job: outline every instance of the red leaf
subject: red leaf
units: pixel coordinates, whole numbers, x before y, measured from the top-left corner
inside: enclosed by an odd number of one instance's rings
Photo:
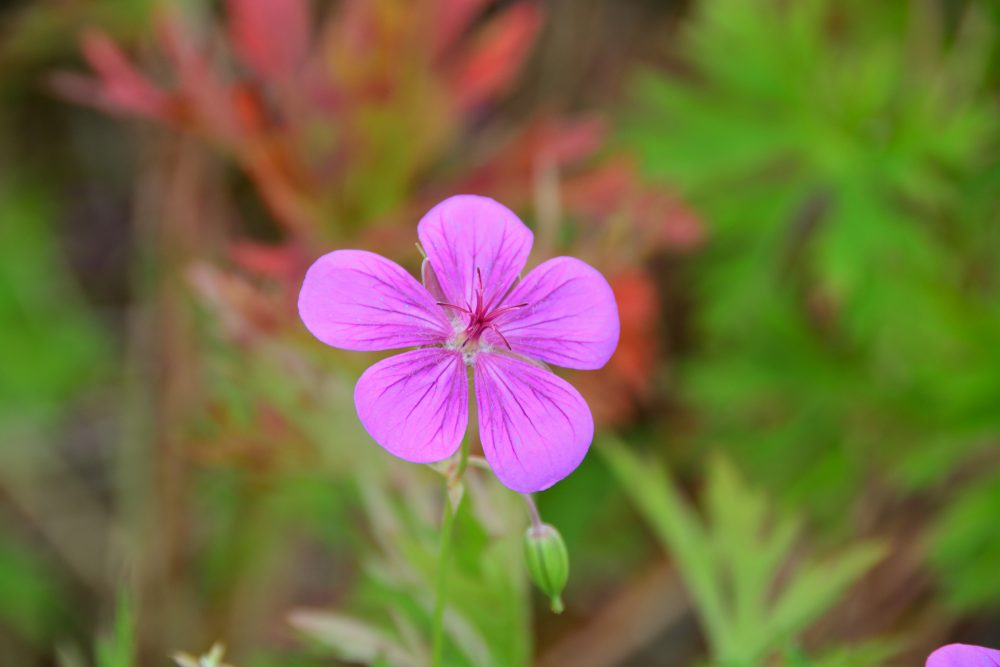
[[[650,276],[642,269],[631,269],[612,276],[609,281],[615,294],[621,323],[621,333],[619,346],[609,365],[616,375],[622,378],[634,393],[641,393],[651,386],[652,370],[656,368],[658,349],[656,332],[659,320],[659,307],[656,288]]]
[[[570,119],[542,118],[535,121],[483,164],[470,170],[460,181],[459,190],[488,193],[503,200],[516,203],[518,198],[530,194],[533,180],[540,165],[545,164],[561,169],[575,165],[591,156],[601,147],[606,135],[606,123],[596,115]]]
[[[229,0],[229,30],[232,42],[238,55],[244,64],[265,80],[281,83],[298,74],[308,54],[310,37],[310,7],[307,0]]]
[[[632,237],[642,254],[668,248],[676,250],[690,250],[703,242],[704,230],[701,219],[676,196],[661,189],[643,186],[633,162],[624,156],[615,156],[595,169],[577,175],[564,183],[564,200],[566,208],[592,221],[608,220],[617,215],[623,215],[632,228]]]
[[[192,120],[214,139],[227,144],[237,144],[242,137],[240,121],[233,104],[233,98],[228,85],[217,76],[212,64],[188,32],[192,29],[175,15],[164,15],[159,18],[157,26],[161,42],[177,76],[179,92],[189,108],[185,110],[192,116]]]
[[[488,0],[437,0],[433,13],[434,18],[433,23],[434,35],[432,47],[432,52],[436,58],[445,53],[458,39]]]
[[[170,97],[149,81],[135,68],[118,47],[105,33],[97,30],[88,30],[82,35],[81,48],[84,56],[97,75],[97,80],[65,75],[52,80],[56,89],[68,97],[113,111],[132,113],[158,119],[167,119],[171,110]]]
[[[257,276],[291,282],[300,277],[305,260],[295,246],[288,245],[282,246],[266,245],[252,241],[235,241],[230,248],[231,257],[237,266]]]
[[[570,165],[592,155],[603,145],[607,134],[607,123],[597,115],[593,116],[558,120],[546,120],[538,124],[536,130],[539,134],[540,152],[544,152],[546,158],[558,165]]]
[[[461,108],[468,109],[497,96],[505,92],[520,69],[532,46],[541,24],[542,15],[539,9],[533,5],[522,3],[513,6],[491,22],[476,39],[466,54],[460,58],[461,63],[450,79],[456,100]]]
[[[609,275],[609,281],[615,294],[621,323],[621,333],[618,348],[607,365],[597,372],[572,373],[572,381],[588,401],[598,424],[604,426],[621,426],[633,419],[638,408],[654,390],[653,372],[662,366],[659,361],[661,351],[658,342],[660,312],[656,287],[651,277],[643,269],[631,268],[620,273]]]

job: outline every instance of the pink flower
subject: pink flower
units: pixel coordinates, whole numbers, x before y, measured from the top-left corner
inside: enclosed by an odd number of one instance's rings
[[[933,652],[926,661],[926,667],[1000,667],[1000,651],[977,646],[961,644],[951,644],[942,647]]]
[[[618,309],[611,288],[598,271],[576,258],[560,257],[546,261],[518,281],[532,246],[533,234],[509,209],[486,197],[463,195],[449,198],[436,206],[418,223],[418,237],[426,253],[422,286],[399,265],[377,254],[358,250],[337,250],[318,259],[307,272],[299,298],[299,313],[309,331],[325,344],[348,350],[385,350],[407,347],[418,348],[383,360],[364,371],[355,388],[355,403],[360,420],[372,438],[392,454],[411,462],[426,463],[443,460],[457,451],[468,425],[468,384],[466,366],[473,369],[481,441],[486,458],[502,483],[514,490],[527,493],[546,489],[572,472],[584,458],[593,437],[594,425],[590,410],[577,390],[547,369],[541,361],[576,369],[599,369],[609,360],[619,341]]]

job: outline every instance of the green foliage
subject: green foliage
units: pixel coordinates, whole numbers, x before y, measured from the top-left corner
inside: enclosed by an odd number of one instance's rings
[[[1000,561],[1000,534],[997,511],[1000,506],[1000,477],[994,475],[966,488],[942,514],[932,532],[931,547],[931,560],[937,566],[943,581],[947,584],[948,602],[959,608],[967,608],[988,600],[1000,600],[1000,579],[995,572]]]
[[[22,637],[34,643],[43,645],[52,637],[66,607],[59,597],[59,590],[52,580],[51,573],[39,559],[22,545],[4,538],[0,543],[0,589],[5,593],[0,598],[0,620]]]
[[[800,524],[795,518],[770,511],[763,495],[745,485],[725,458],[713,458],[704,499],[705,515],[703,519],[685,501],[662,467],[643,460],[620,443],[605,441],[601,449],[622,484],[673,560],[688,590],[707,637],[712,657],[723,665],[744,666],[761,665],[798,640],[804,631],[837,603],[846,590],[883,556],[883,550],[875,544],[857,544],[826,558],[803,557],[799,552]],[[814,664],[838,664],[822,661]]]
[[[859,646],[841,647],[831,650],[818,657],[807,657],[801,650],[792,650],[785,652],[780,663],[785,667],[872,667],[883,664],[886,659],[892,655],[895,649],[892,644],[884,642],[871,642]]]
[[[677,50],[692,66],[693,76],[681,80],[649,72],[637,81],[636,94],[643,110],[632,118],[625,139],[641,154],[648,174],[677,185],[706,216],[712,230],[710,247],[694,269],[700,307],[698,318],[699,349],[682,374],[683,393],[698,412],[697,443],[727,447],[751,476],[835,526],[872,481],[904,494],[929,489],[967,457],[997,442],[1000,432],[1000,301],[995,297],[1000,286],[1000,128],[988,77],[997,52],[995,28],[979,3],[971,2],[954,26],[932,11],[939,3],[707,0],[701,3]],[[963,567],[948,585],[979,593],[959,596],[969,604],[997,599],[1000,568],[980,583]]]
[[[0,183],[0,245],[3,249],[3,260],[0,265],[0,369],[0,429],[8,422],[48,418],[58,413],[67,399],[97,379],[107,351],[93,316],[87,309],[73,283],[60,252],[51,220],[53,212],[47,202],[45,189]]]
[[[86,305],[61,254],[47,189],[24,181],[4,178],[0,183],[0,397],[0,481],[4,497],[17,504],[42,496],[31,488],[31,475],[49,471],[42,462],[51,452],[53,439],[73,404],[106,370],[108,351],[99,325]],[[0,620],[16,637],[45,648],[64,631],[70,605],[56,559],[33,553],[39,543],[38,536],[19,529],[0,536]],[[5,531],[21,514],[6,512],[0,531]]]
[[[75,41],[67,38],[67,34],[77,30],[82,26],[98,24],[106,26],[117,34],[132,36],[137,27],[146,26],[154,4],[153,0],[93,0],[84,4],[61,8],[56,12],[51,2],[24,3],[6,16],[17,27],[0,46],[0,65],[32,65],[58,54],[71,53],[76,47]],[[34,87],[22,77],[24,73],[17,67],[10,67],[0,79],[0,96],[13,92]]]
[[[433,585],[438,559],[438,509],[434,506],[443,492],[424,477],[418,485],[399,487],[399,481],[370,476],[359,483],[363,503],[377,548],[365,555],[366,568],[350,612],[302,611],[292,614],[291,624],[343,660],[373,665],[416,666],[428,664],[434,596]],[[467,472],[465,497],[456,515],[444,621],[445,647],[443,664],[512,667],[530,664],[529,599],[524,573],[521,537],[525,515],[515,495],[471,470]]]
[[[119,600],[115,616],[113,629],[110,634],[98,640],[96,651],[96,667],[133,667],[136,652],[135,641],[135,622],[132,603],[124,592],[119,595]]]

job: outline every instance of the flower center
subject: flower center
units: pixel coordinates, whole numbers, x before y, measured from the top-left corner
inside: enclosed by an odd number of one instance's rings
[[[488,330],[496,334],[508,349],[512,349],[510,344],[495,322],[504,314],[527,306],[528,304],[507,305],[494,308],[493,299],[486,301],[481,272],[477,267],[477,285],[474,296],[475,304],[466,303],[465,307],[445,302],[437,302],[437,305],[453,310],[463,315],[466,322],[465,328],[457,338],[461,348],[465,348],[469,346],[477,346],[481,338]]]

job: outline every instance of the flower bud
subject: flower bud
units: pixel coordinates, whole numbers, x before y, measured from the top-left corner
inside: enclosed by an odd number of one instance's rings
[[[538,524],[528,528],[525,537],[525,556],[529,573],[533,581],[540,590],[550,598],[552,611],[560,614],[563,610],[561,594],[568,580],[569,572],[569,561],[568,554],[564,541],[556,528],[548,524]]]

